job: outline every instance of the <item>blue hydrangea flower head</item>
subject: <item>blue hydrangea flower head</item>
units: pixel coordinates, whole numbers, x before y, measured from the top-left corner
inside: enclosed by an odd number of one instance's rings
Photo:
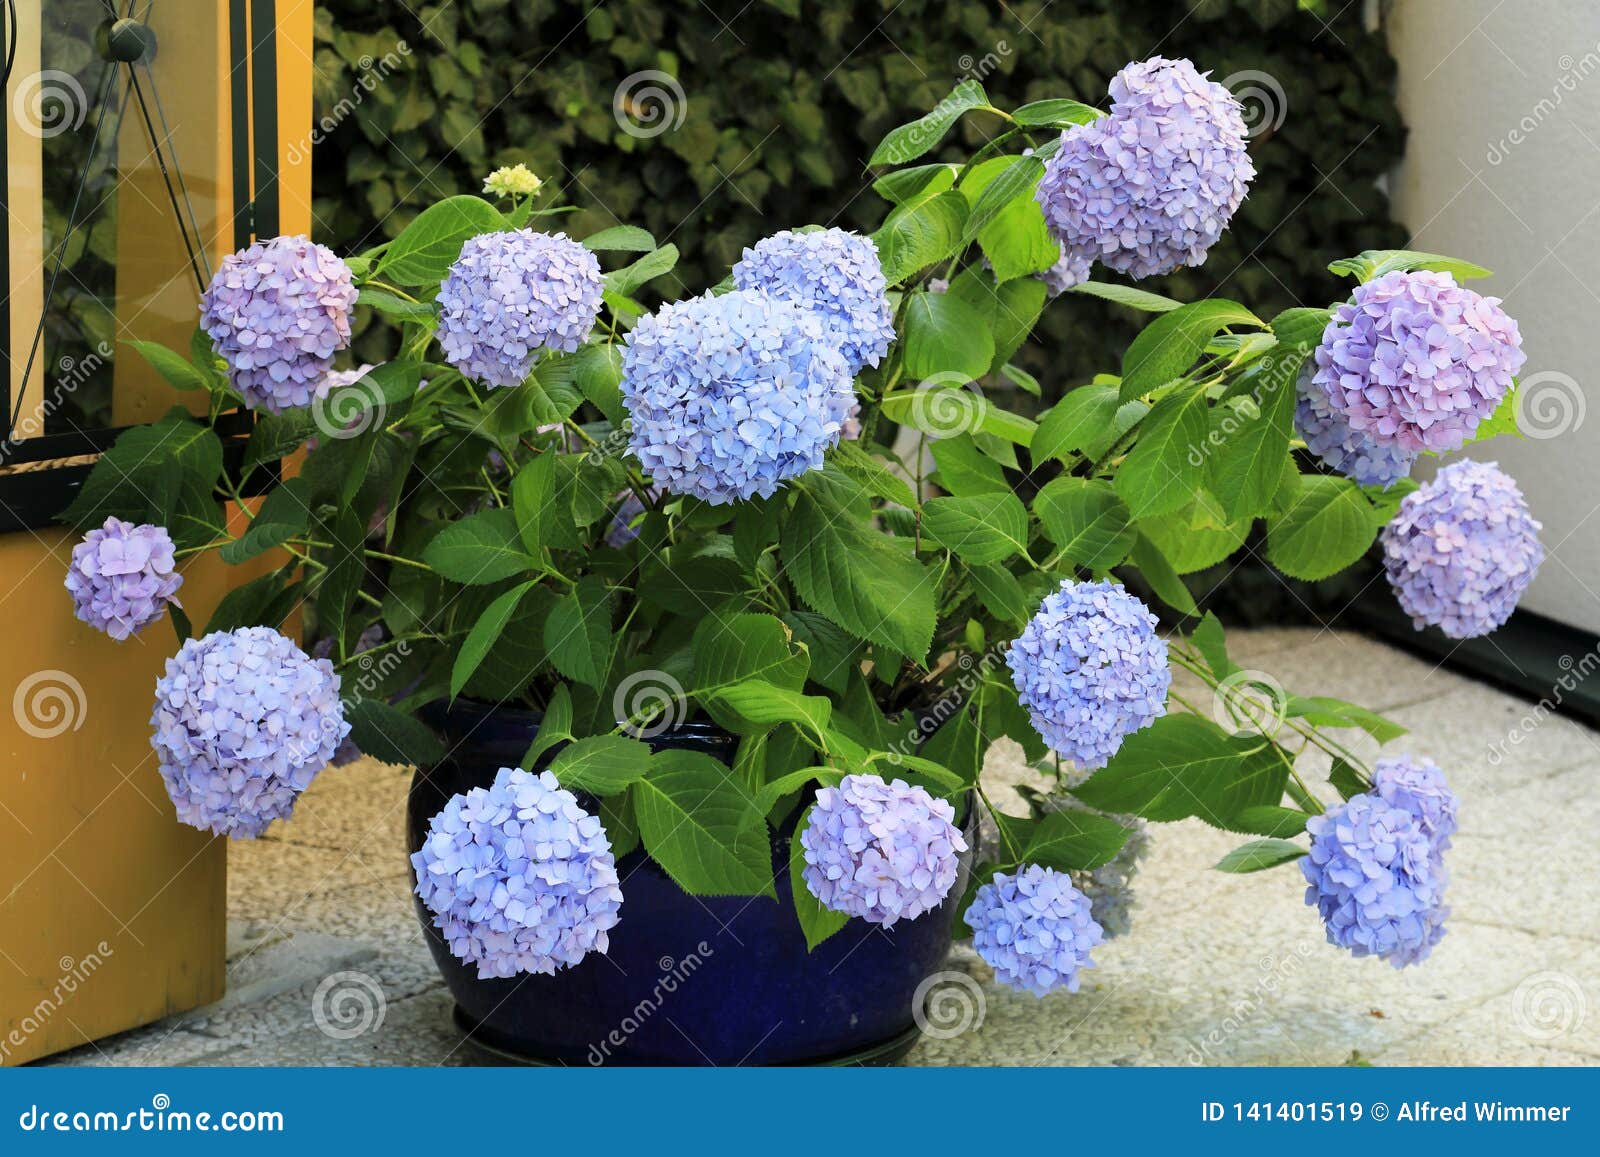
[[[1296,430],[1305,441],[1309,450],[1331,469],[1365,486],[1387,487],[1408,475],[1420,452],[1403,450],[1391,443],[1377,443],[1353,430],[1343,416],[1332,408],[1325,393],[1313,383],[1310,363],[1300,376],[1294,421]]]
[[[1351,951],[1357,957],[1376,955],[1398,968],[1424,960],[1442,936],[1448,911],[1442,900],[1447,878],[1433,843],[1414,814],[1373,794],[1357,794],[1335,811],[1309,819],[1310,853],[1299,861],[1308,884],[1305,901],[1319,909],[1329,943]]]
[[[738,290],[719,296],[708,294],[669,305],[641,320],[627,336],[622,361],[621,395],[631,417],[630,450],[656,483],[672,493],[698,497],[714,505],[771,495],[787,480],[819,468],[856,404],[850,373],[841,354],[828,339],[820,315],[754,290]]]
[[[996,982],[1041,997],[1059,988],[1074,993],[1080,988],[1080,971],[1094,966],[1089,952],[1103,941],[1103,930],[1091,914],[1091,901],[1073,885],[1068,875],[1036,864],[1023,866],[1014,876],[1001,872],[978,890],[964,917],[973,934],[974,949],[994,969]]]
[[[1443,771],[1431,760],[1401,755],[1376,760],[1373,777],[1374,792],[1386,802],[1411,814],[1432,843],[1437,855],[1449,849],[1451,838],[1457,830],[1458,797],[1448,786]]]
[[[818,313],[831,340],[840,348],[852,377],[865,366],[877,366],[895,337],[886,281],[876,245],[868,238],[836,228],[804,232],[782,231],[746,249],[731,273],[738,289],[762,290],[775,299],[791,302]]]
[[[1440,469],[1434,479],[1407,496],[1381,535],[1387,577],[1399,603],[1419,629],[1434,624],[1450,638],[1463,639],[1488,634],[1506,622],[1546,555],[1538,536],[1541,524],[1533,519],[1515,482],[1493,464],[1462,459]]]
[[[1105,766],[1127,735],[1144,728],[1165,712],[1165,699],[1171,681],[1167,645],[1156,633],[1157,619],[1139,599],[1114,582],[1081,583],[1068,580],[1047,598],[1008,651],[1007,658],[1021,703],[1028,709],[1034,727],[1052,749],[1086,771]]]
[[[165,528],[148,524],[136,525],[110,516],[100,529],[91,530],[73,549],[64,585],[72,597],[77,618],[120,642],[161,618],[169,605],[180,606],[176,594],[184,579],[175,572],[174,544]]]
[[[350,314],[358,296],[347,267],[329,250],[303,236],[282,236],[252,245],[225,258],[200,300],[201,326],[227,364],[230,381],[249,407],[275,413],[308,406],[327,392],[326,376],[336,352],[349,346]]]
[[[455,795],[431,821],[423,847],[411,857],[417,892],[454,956],[477,967],[479,979],[504,978],[523,973],[551,974],[580,962],[591,952],[608,952],[608,931],[617,925],[623,896],[609,839],[599,819],[582,808],[572,793],[561,788],[554,774],[502,767],[490,786]]]
[[[1246,149],[1246,127],[1239,103],[1226,88],[1198,72],[1189,61],[1155,58],[1126,66],[1111,82],[1112,108],[1108,116],[1064,131],[1058,151],[1047,160],[1035,194],[1050,228],[1066,252],[1140,279],[1203,262],[1243,199],[1256,172]]]
[[[541,348],[572,352],[578,349],[592,329],[602,304],[603,278],[595,255],[563,233],[547,234],[522,229],[469,237],[439,290],[439,340],[447,362],[468,377],[493,387],[515,387],[527,378]]]
[[[805,865],[802,874],[808,889],[826,908],[887,927],[902,919],[913,919],[941,904],[955,883],[959,868],[959,854],[968,848],[955,824],[952,804],[898,779],[889,784],[877,775],[848,775],[836,786],[819,789],[808,825],[800,835]]]
[[[1315,383],[1351,430],[1373,442],[1407,452],[1457,450],[1474,435],[1480,422],[1492,415],[1526,360],[1517,323],[1500,308],[1499,298],[1487,298],[1458,285],[1449,273],[1428,271],[1394,271],[1357,287],[1350,300],[1337,307],[1315,352]]]
[[[186,642],[166,664],[164,675],[157,681],[152,744],[158,756],[162,778],[181,821],[200,829],[236,838],[258,838],[275,819],[289,817],[298,796],[330,760],[350,728],[343,715],[338,678],[328,660],[313,660],[280,633],[263,626],[212,633]]]
[[[1089,280],[1094,255],[1074,252],[1062,247],[1060,257],[1051,268],[1038,275],[1045,285],[1049,297],[1054,298],[1072,288]]]

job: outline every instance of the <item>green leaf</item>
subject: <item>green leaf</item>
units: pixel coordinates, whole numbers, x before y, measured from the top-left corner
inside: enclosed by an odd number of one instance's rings
[[[765,818],[725,765],[703,753],[671,749],[655,754],[646,777],[638,781],[633,793],[639,826],[645,848],[681,888],[694,895],[776,895]]]
[[[1135,536],[1128,509],[1106,482],[1072,477],[1060,477],[1047,484],[1034,499],[1034,510],[1046,533],[1060,549],[1064,560],[1096,571],[1104,571],[1122,562],[1133,547]]]
[[[441,576],[466,584],[487,584],[503,580],[537,567],[537,561],[523,549],[515,514],[509,508],[496,508],[470,515],[446,526],[428,543],[423,552],[423,561]]]
[[[1089,281],[1071,287],[1068,291],[1098,298],[1146,312],[1165,313],[1180,308],[1182,303],[1173,299],[1120,284]]]
[[[459,255],[464,243],[474,235],[501,231],[505,222],[494,206],[478,197],[458,194],[435,203],[422,211],[385,249],[374,272],[387,282],[401,286],[428,285],[442,280]]]
[[[229,631],[248,626],[268,626],[276,628],[282,619],[270,619],[273,605],[287,588],[286,577],[282,571],[273,571],[262,575],[228,591],[219,602],[206,625],[205,632]]]
[[[976,80],[964,79],[928,113],[918,119],[891,130],[881,141],[868,160],[869,166],[900,165],[923,155],[938,145],[950,129],[964,113],[976,109],[992,107],[982,85]]]
[[[876,456],[864,449],[859,441],[847,440],[839,443],[828,455],[829,464],[841,470],[863,486],[868,492],[891,503],[915,509],[917,501],[908,483]]]
[[[625,268],[606,274],[604,279],[606,290],[613,294],[629,295],[649,282],[672,271],[677,264],[679,252],[676,246],[669,243],[640,258]]]
[[[808,807],[801,819],[790,842],[789,871],[790,888],[796,913],[806,940],[808,952],[845,927],[849,919],[846,914],[823,907],[806,884],[803,875],[805,863],[800,833],[806,830],[811,818],[812,808]]]
[[[572,733],[573,719],[573,707],[570,689],[566,683],[559,683],[547,701],[535,736],[519,766],[527,770],[536,770],[540,758],[544,753],[559,744],[576,738]]]
[[[905,307],[904,335],[902,342],[906,373],[912,378],[927,382],[958,384],[976,380],[987,372],[994,355],[993,339],[980,314],[968,304],[950,294],[918,292]]]
[[[179,549],[205,544],[216,537],[222,514],[213,492],[223,468],[223,446],[213,431],[177,408],[153,424],[132,427],[119,435],[111,448],[102,453],[60,519],[85,531],[100,527],[110,515],[132,522],[166,526]]]
[[[1141,427],[1140,437],[1117,472],[1113,486],[1136,520],[1174,511],[1193,501],[1203,481],[1204,458],[1200,454],[1208,432],[1208,401],[1203,391],[1193,389],[1164,398],[1152,410]]]
[[[573,357],[573,380],[578,389],[607,419],[616,424],[622,421],[624,413],[620,392],[622,351],[619,345],[607,343],[586,346]]]
[[[739,734],[766,729],[766,725],[739,714],[732,704],[715,697],[712,693],[745,680],[761,680],[798,692],[805,683],[809,665],[808,655],[796,652],[790,645],[789,631],[784,622],[769,614],[718,613],[709,614],[695,629],[692,646],[694,661],[692,689],[720,725]]]
[[[1014,123],[1025,126],[1036,126],[1065,127],[1071,125],[1088,124],[1104,115],[1100,109],[1070,99],[1055,98],[1030,102],[1018,108],[1011,114]]]
[[[967,562],[976,564],[995,563],[1027,551],[1028,521],[1027,512],[1020,500],[1010,493],[995,493],[968,497],[945,497],[929,499],[923,506],[923,529],[935,543],[955,553]]]
[[[1259,871],[1297,860],[1308,853],[1305,848],[1289,840],[1281,839],[1259,839],[1242,845],[1226,854],[1214,867],[1218,870],[1231,873],[1249,873]]]
[[[1272,319],[1270,326],[1273,333],[1285,347],[1302,346],[1310,348],[1318,345],[1332,315],[1331,308],[1293,307],[1283,311]]]
[[[436,307],[428,302],[410,301],[389,292],[372,288],[362,288],[358,294],[357,304],[370,308],[394,321],[402,323],[430,323],[436,319]]]
[[[206,390],[210,387],[206,376],[181,355],[158,343],[128,339],[125,343],[137,351],[170,384],[181,391]]]
[[[802,725],[809,729],[807,734],[815,741],[820,741],[829,727],[832,707],[831,701],[822,696],[811,696],[758,679],[749,679],[708,691],[696,691],[696,696],[703,704],[721,706],[733,717],[747,722],[750,728],[764,730],[783,723]]]
[[[1358,728],[1368,733],[1381,744],[1389,742],[1407,733],[1407,728],[1365,707],[1336,698],[1323,696],[1307,697],[1291,695],[1285,705],[1286,716],[1303,718],[1317,727]]]
[[[962,191],[969,197],[972,207],[964,227],[962,241],[969,244],[988,226],[999,219],[1006,209],[1023,198],[1037,210],[1032,193],[1044,171],[1044,165],[1035,155],[1010,158],[1001,157],[984,164],[1001,166],[997,174],[985,182],[976,169],[963,184]]]
[[[547,544],[545,524],[557,514],[552,501],[555,488],[556,454],[548,452],[539,455],[520,467],[512,480],[511,487],[512,507],[521,542],[529,556],[538,559]]]
[[[630,225],[618,225],[601,230],[581,240],[581,245],[593,251],[623,251],[645,253],[657,250],[658,246],[652,235],[645,229]]]
[[[969,572],[976,590],[981,594],[983,603],[1003,620],[1013,623],[1024,623],[1032,614],[1027,596],[1017,579],[1003,568],[995,565],[970,566]]]
[[[1369,780],[1350,762],[1340,757],[1333,757],[1329,778],[1330,783],[1339,793],[1346,801],[1355,795],[1370,791],[1372,786]]]
[[[1470,262],[1446,256],[1411,250],[1367,250],[1353,258],[1340,259],[1328,264],[1329,271],[1340,276],[1353,276],[1363,283],[1395,271],[1424,270],[1449,273],[1459,279],[1485,278],[1493,275],[1492,271]]]
[[[1068,809],[1049,813],[1031,825],[1008,819],[1008,831],[1026,833],[1020,862],[1040,865],[1060,871],[1088,871],[1108,863],[1120,851],[1131,831],[1112,819],[1085,811]]]
[[[897,285],[921,270],[952,255],[961,247],[961,235],[969,205],[964,195],[952,189],[924,201],[897,209],[871,238],[878,249],[884,274],[889,286]]]
[[[976,389],[941,385],[931,381],[915,389],[897,391],[882,398],[880,404],[883,414],[891,420],[925,432],[938,440],[967,434],[987,434],[1027,447],[1037,426],[1030,420],[990,404]]]
[[[259,511],[242,536],[222,547],[219,552],[222,559],[231,565],[241,563],[306,532],[310,524],[307,490],[304,480],[298,477],[286,480],[270,492],[264,500]]]
[[[1379,528],[1372,516],[1373,509],[1357,484],[1347,478],[1320,475],[1303,477],[1298,497],[1286,513],[1267,519],[1267,559],[1287,576],[1313,582],[1337,574],[1360,559],[1370,546]]]
[[[316,607],[320,627],[337,641],[339,657],[345,657],[345,620],[366,575],[364,548],[367,522],[348,506],[339,510],[330,522],[325,520],[320,523],[320,533],[326,536],[331,546],[327,568],[316,590]]]
[[[959,435],[934,441],[929,448],[937,468],[936,480],[941,488],[955,495],[970,495],[1012,491],[1000,465],[981,453],[971,435]]]
[[[317,435],[316,416],[311,408],[287,410],[280,414],[258,413],[247,446],[241,472],[245,477],[260,465],[276,461],[302,448],[308,439]]]
[[[859,669],[863,647],[855,638],[822,615],[810,611],[792,610],[783,615],[783,622],[792,629],[795,641],[804,645],[809,655],[808,679],[841,695],[845,692],[851,673]]]
[[[1295,384],[1300,366],[1310,347],[1294,347],[1294,352],[1270,355],[1261,364],[1268,367],[1255,377],[1248,409],[1221,403],[1212,410],[1209,443],[1206,448],[1206,474],[1208,485],[1231,520],[1252,518],[1270,509],[1283,481],[1284,472],[1293,469],[1288,446],[1294,434]]]
[[[402,765],[429,766],[443,758],[445,751],[444,743],[426,726],[412,716],[376,698],[363,698],[345,705],[345,718],[351,724],[350,739],[363,754],[387,763]]]
[[[984,327],[993,336],[994,354],[987,371],[1003,373],[1037,396],[1039,388],[1038,382],[1007,363],[1029,337],[1042,312],[1046,296],[1046,286],[1039,278],[1018,276],[999,285],[994,276],[980,268],[971,267],[953,281],[948,294],[969,303],[981,315]]]
[[[1127,737],[1109,764],[1073,791],[1080,800],[1103,812],[1135,814],[1165,823],[1193,816],[1220,827],[1249,807],[1280,803],[1288,769],[1260,736],[1231,736],[1210,721],[1187,713],[1161,716],[1148,727]]]
[[[601,735],[576,740],[565,746],[551,763],[549,769],[563,788],[602,797],[615,795],[646,776],[652,769],[652,755],[649,747],[639,740],[616,735]]]
[[[1226,648],[1225,634],[1222,624],[1212,612],[1208,611],[1190,634],[1189,640],[1201,654],[1212,674],[1219,680],[1225,680],[1240,669],[1229,657]]]
[[[1184,375],[1203,353],[1206,347],[1224,327],[1234,325],[1264,326],[1258,317],[1238,303],[1212,298],[1184,305],[1157,318],[1144,328],[1129,346],[1123,358],[1121,400],[1125,401],[1144,396]]]
[[[515,587],[498,597],[477,619],[458,652],[454,661],[450,681],[450,697],[455,698],[499,639],[522,598],[535,585],[532,580]]]
[[[873,189],[886,200],[896,205],[903,204],[921,195],[930,196],[948,190],[953,186],[956,170],[952,165],[941,163],[934,163],[886,173],[873,182]]]
[[[1163,602],[1184,615],[1197,615],[1199,611],[1192,594],[1162,552],[1149,538],[1141,534],[1136,538],[1129,560]]]
[[[610,594],[604,580],[588,575],[555,603],[544,623],[544,642],[551,664],[566,677],[576,682],[599,689],[607,673],[612,649],[611,606]]]
[[[1052,457],[1066,462],[1073,453],[1083,450],[1112,425],[1119,406],[1118,387],[1108,384],[1089,384],[1073,389],[1042,418],[1030,447],[1031,459],[1038,464]]]
[[[1227,559],[1244,543],[1251,524],[1249,520],[1230,523],[1214,497],[1202,490],[1198,492],[1194,501],[1179,510],[1139,521],[1137,530],[1156,547],[1178,575],[1183,575],[1206,569]]]
[[[1275,805],[1258,805],[1245,809],[1231,819],[1229,826],[1235,830],[1276,838],[1289,838],[1303,833],[1310,814],[1296,809]]]

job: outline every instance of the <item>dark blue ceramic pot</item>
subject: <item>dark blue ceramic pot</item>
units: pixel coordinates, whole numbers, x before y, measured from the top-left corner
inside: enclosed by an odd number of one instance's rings
[[[697,897],[686,894],[640,849],[617,863],[625,897],[619,925],[610,933],[610,950],[555,974],[484,980],[451,954],[420,901],[417,910],[434,958],[457,1005],[457,1017],[474,1043],[513,1060],[556,1064],[748,1065],[887,1062],[899,1058],[917,1039],[912,1007],[918,985],[941,968],[948,950],[959,900],[965,890],[971,854],[963,855],[960,878],[942,907],[887,930],[856,920],[809,953],[793,908],[787,863],[797,815],[771,836],[771,852],[777,897]],[[420,849],[430,820],[454,794],[490,784],[499,767],[518,766],[540,724],[538,713],[459,702],[436,721],[452,750],[445,762],[416,772],[408,800],[408,850]],[[692,748],[731,763],[736,739],[709,724],[689,724],[653,739],[653,748]],[[976,842],[969,808],[967,843]]]

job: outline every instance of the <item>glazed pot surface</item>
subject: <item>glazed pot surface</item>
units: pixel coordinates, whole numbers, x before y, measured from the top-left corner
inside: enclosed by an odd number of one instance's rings
[[[915,1042],[914,1002],[920,986],[945,960],[972,858],[964,853],[957,882],[940,908],[886,929],[856,919],[809,953],[792,904],[788,864],[797,813],[770,837],[776,897],[691,897],[639,848],[617,861],[624,901],[608,950],[554,974],[479,980],[475,968],[452,955],[423,904],[416,902],[429,947],[474,1042],[528,1061],[571,1064],[749,1065],[892,1059]],[[489,785],[500,767],[518,767],[539,726],[537,713],[459,702],[436,721],[452,749],[444,763],[415,772],[408,802],[408,851],[420,849],[430,821],[454,794]],[[690,724],[652,739],[653,749],[692,748],[731,764],[736,739],[708,724]],[[969,849],[976,837],[969,817],[966,835]]]

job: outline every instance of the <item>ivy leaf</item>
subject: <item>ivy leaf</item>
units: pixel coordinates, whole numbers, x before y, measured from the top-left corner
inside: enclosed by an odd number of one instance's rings
[[[1379,528],[1373,517],[1373,509],[1355,482],[1341,477],[1318,475],[1303,477],[1298,498],[1285,513],[1267,519],[1267,559],[1284,574],[1305,581],[1314,581],[1333,576],[1359,560],[1370,546]]]
[[[763,814],[735,780],[730,769],[707,754],[671,748],[654,755],[647,775],[638,781],[632,793],[644,847],[682,889],[694,895],[776,895],[770,846]]]
[[[1204,459],[1201,452],[1208,430],[1208,401],[1203,391],[1194,389],[1167,397],[1157,404],[1145,420],[1138,439],[1117,473],[1112,485],[1137,520],[1179,509],[1192,501],[1203,480]]]
[[[806,884],[804,878],[804,851],[800,835],[809,825],[813,808],[809,806],[802,816],[790,844],[789,867],[789,882],[795,910],[806,939],[808,952],[845,927],[849,919],[846,914],[823,907]]]
[[[1027,551],[1028,527],[1027,513],[1020,500],[1010,493],[996,493],[966,497],[945,497],[930,499],[923,505],[923,529],[935,543],[955,553],[965,561],[976,564],[996,563]]]
[[[1264,326],[1252,312],[1235,302],[1213,298],[1187,304],[1162,315],[1145,327],[1128,347],[1122,362],[1121,400],[1126,401],[1143,396],[1183,376],[1202,354],[1205,348],[1224,327],[1232,325]]]
[[[639,740],[616,735],[602,735],[574,740],[562,749],[548,768],[563,788],[602,797],[615,795],[646,776],[652,770],[652,755],[649,747]]]
[[[476,196],[456,195],[435,203],[422,211],[385,249],[374,272],[384,280],[400,286],[425,285],[441,281],[458,257],[464,243],[473,236],[500,231],[504,224],[503,217],[494,206]]]
[[[923,155],[936,147],[959,118],[968,111],[992,107],[982,85],[976,80],[964,79],[928,113],[918,119],[891,130],[876,147],[868,161],[869,166],[900,165]]]
[[[1127,507],[1108,484],[1102,481],[1065,476],[1050,481],[1034,499],[1034,510],[1046,533],[1059,548],[1065,560],[1096,571],[1104,571],[1121,563],[1132,549],[1136,536]]]
[[[806,604],[858,637],[890,648],[920,663],[926,658],[936,620],[935,579],[916,559],[848,513],[802,492],[780,530],[784,570]]]
[[[609,666],[612,642],[610,593],[604,581],[588,575],[555,603],[544,623],[544,642],[551,664],[566,677],[584,685],[599,689]]]
[[[441,759],[445,752],[444,744],[428,727],[410,715],[378,699],[365,697],[345,705],[345,717],[351,726],[350,739],[363,754],[387,763],[402,765],[429,766]]]
[[[431,539],[423,551],[423,561],[437,573],[451,580],[471,585],[494,583],[535,568],[538,562],[523,549],[515,514],[509,508],[496,508],[474,514],[448,525]]]
[[[1289,840],[1283,839],[1259,839],[1242,845],[1226,854],[1215,866],[1216,870],[1232,873],[1249,873],[1259,871],[1297,860],[1307,854],[1307,849]]]
[[[498,597],[478,618],[458,652],[452,668],[450,683],[450,697],[455,699],[501,636],[522,598],[534,586],[531,580],[515,587]]]

